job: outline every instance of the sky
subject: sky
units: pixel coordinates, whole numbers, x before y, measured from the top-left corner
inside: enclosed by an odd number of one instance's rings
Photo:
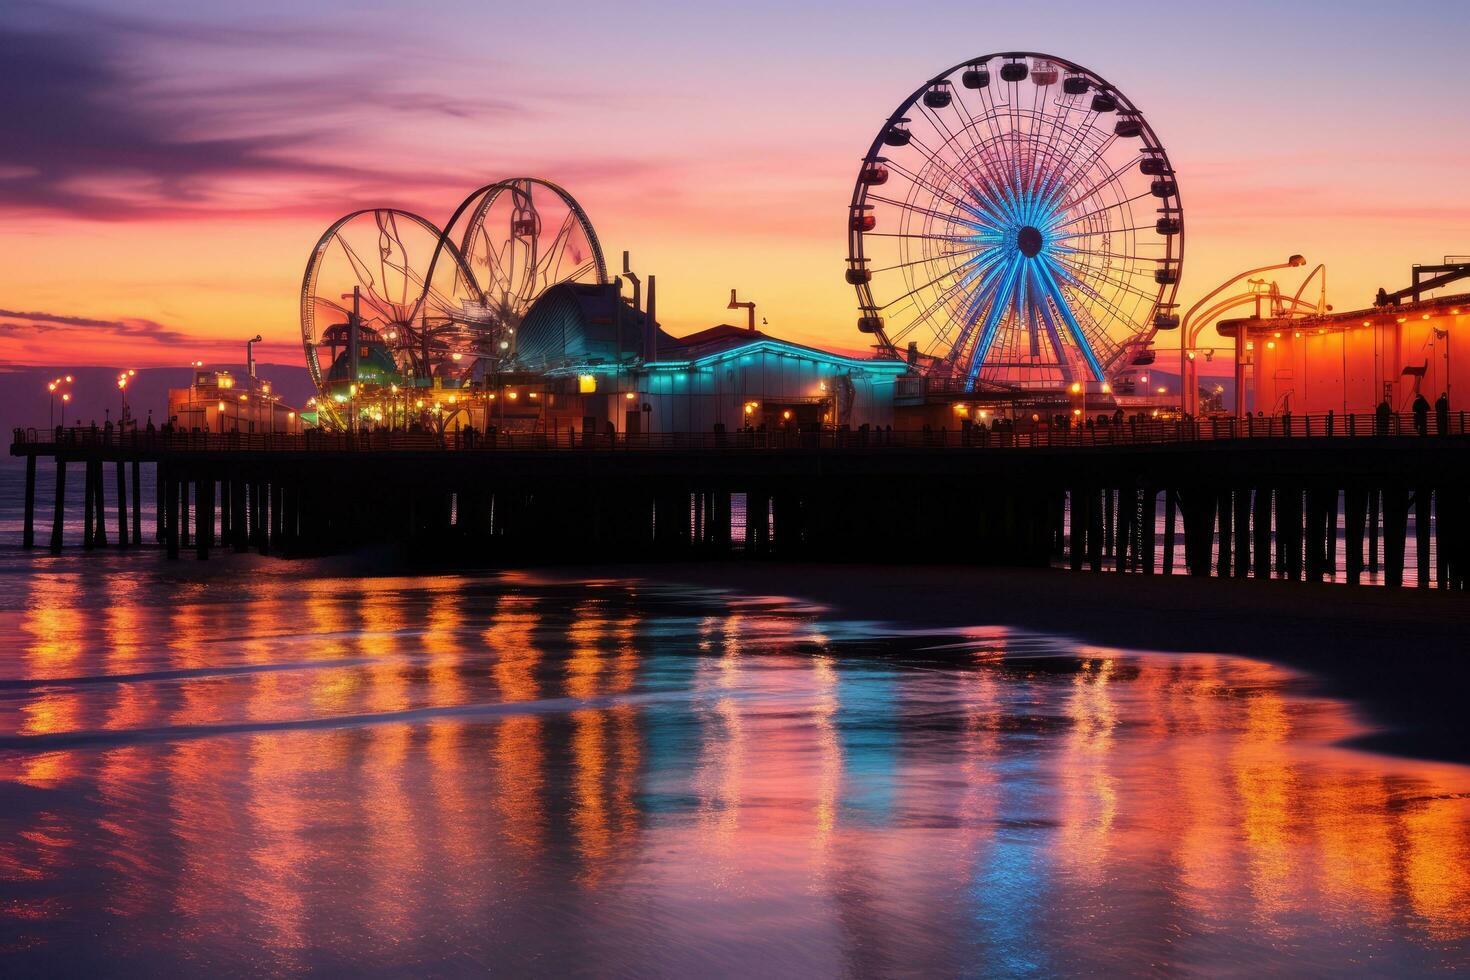
[[[853,289],[844,282],[847,206],[860,159],[888,114],[927,78],[971,57],[1009,49],[1047,52],[1086,66],[1118,86],[1151,120],[1178,172],[1187,232],[1181,299],[1186,305],[1230,274],[1299,253],[1329,267],[1329,299],[1339,310],[1368,306],[1375,288],[1407,285],[1409,265],[1470,251],[1470,116],[1464,94],[1463,53],[1470,40],[1470,4],[1427,0],[1182,4],[1054,1],[1043,4],[752,1],[725,8],[677,0],[607,4],[446,0],[430,3],[273,0],[50,4],[5,0],[0,22],[0,364],[155,366],[240,358],[244,339],[262,334],[261,360],[300,364],[300,279],[313,244],[332,219],[360,207],[403,206],[441,224],[471,189],[498,178],[535,174],[565,185],[586,208],[613,267],[627,248],[637,272],[658,274],[660,321],[677,335],[729,320],[729,288],[756,302],[769,331],[800,342],[860,349]]]

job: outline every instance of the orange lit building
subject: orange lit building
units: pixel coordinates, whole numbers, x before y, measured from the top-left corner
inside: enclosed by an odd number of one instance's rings
[[[1417,392],[1432,403],[1446,391],[1452,411],[1464,409],[1470,399],[1470,294],[1466,294],[1320,316],[1285,318],[1251,318],[1221,321],[1217,329],[1222,336],[1236,338],[1236,410],[1271,415],[1289,412],[1296,414],[1354,413],[1371,415],[1385,398],[1394,412],[1408,412]]]
[[[169,389],[168,417],[175,426],[187,431],[196,430],[215,432],[276,433],[300,432],[302,421],[297,411],[281,402],[268,381],[249,376],[237,377],[228,371],[196,370],[190,387]]]

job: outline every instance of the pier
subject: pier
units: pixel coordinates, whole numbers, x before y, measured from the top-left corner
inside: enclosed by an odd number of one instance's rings
[[[1385,585],[1402,585],[1412,520],[1419,585],[1463,590],[1470,568],[1470,436],[1458,414],[1447,432],[1420,434],[1398,417],[1389,425],[1305,418],[1195,421],[1051,431],[808,432],[723,432],[629,437],[578,434],[456,437],[409,433],[274,435],[16,430],[11,453],[26,458],[23,546],[36,546],[36,460],[49,456],[57,467],[48,547],[63,550],[68,479],[83,480],[83,549],[143,545],[141,468],[156,467],[154,542],[175,558],[191,548],[201,560],[218,548],[305,557],[386,545],[423,560],[471,563],[750,558],[836,561],[953,562],[1171,574],[1178,535],[1189,574],[1317,579],[1336,571],[1338,525],[1345,535],[1346,581],[1381,568]]]

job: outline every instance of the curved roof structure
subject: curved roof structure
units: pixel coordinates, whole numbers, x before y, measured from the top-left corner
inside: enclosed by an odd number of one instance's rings
[[[546,370],[558,367],[591,363],[642,360],[646,352],[649,326],[646,315],[621,298],[616,284],[596,284],[565,282],[549,288],[530,308],[521,322],[516,338],[516,362],[521,368]],[[680,342],[655,325],[660,350],[672,350]]]

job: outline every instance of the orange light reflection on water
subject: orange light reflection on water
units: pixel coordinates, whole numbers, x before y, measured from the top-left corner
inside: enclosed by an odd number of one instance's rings
[[[1372,949],[1400,967],[1470,966],[1470,770],[1355,753],[1329,744],[1359,730],[1345,706],[1307,694],[1300,679],[1273,665],[1218,656],[1154,655],[1072,646],[997,629],[912,641],[902,655],[852,657],[850,630],[778,602],[652,611],[617,587],[553,588],[526,577],[498,583],[453,578],[346,580],[227,601],[203,591],[158,603],[143,593],[100,606],[76,583],[32,587],[8,671],[50,682],[11,694],[0,790],[9,802],[0,839],[0,889],[28,888],[32,897],[0,903],[0,925],[11,945],[67,952],[62,938],[85,926],[113,956],[193,943],[201,963],[250,962],[265,970],[303,970],[328,964],[407,968],[444,943],[476,962],[552,962],[566,943],[535,932],[549,918],[632,973],[683,964],[680,951],[729,949],[758,922],[769,925],[769,961],[837,971],[837,948],[865,949],[879,966],[940,970],[978,955],[1005,968],[1134,970],[1141,961],[1199,965],[1220,948],[1238,948],[1242,969],[1291,966],[1287,951],[1308,949],[1328,967]],[[54,740],[81,732],[98,742],[72,748]]]

